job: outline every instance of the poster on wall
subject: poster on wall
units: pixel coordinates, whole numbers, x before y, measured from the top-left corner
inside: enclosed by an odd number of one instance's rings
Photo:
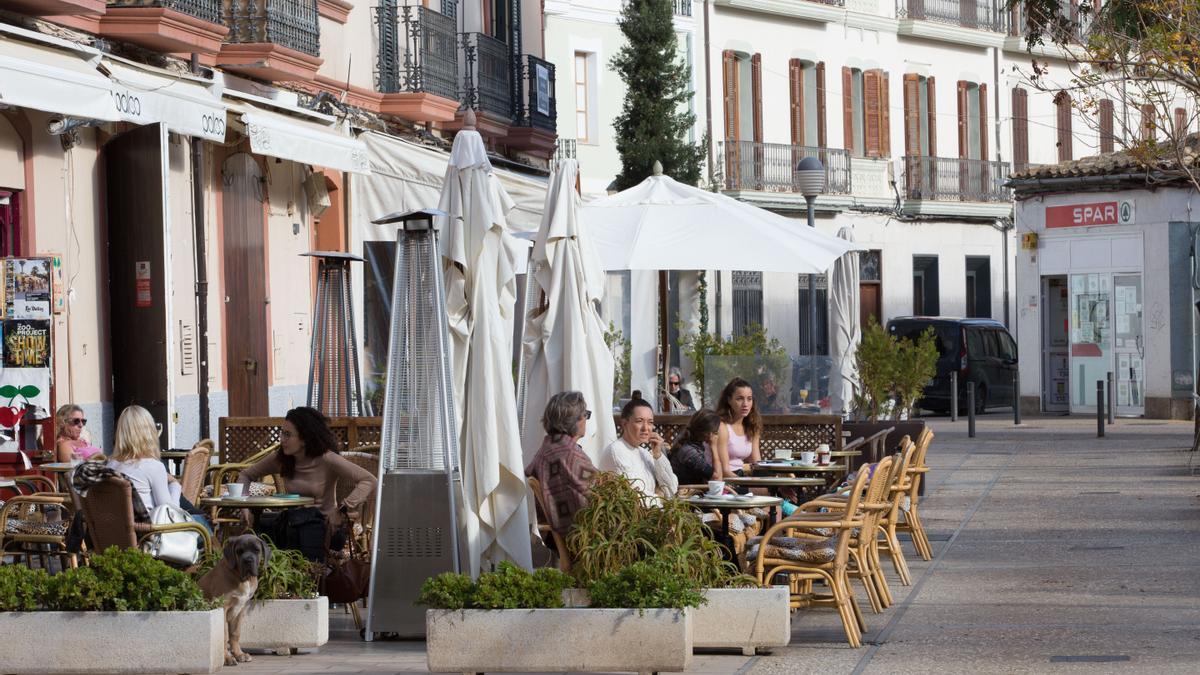
[[[52,287],[50,260],[41,258],[12,258],[4,261],[4,314],[6,319],[49,319],[51,315]]]
[[[0,369],[0,427],[11,429],[16,426],[26,412],[26,406],[35,406],[47,411],[50,411],[50,368],[9,368]]]
[[[537,103],[537,111],[543,115],[550,115],[550,76],[549,69],[544,65],[539,63],[535,64]]]
[[[2,323],[3,344],[1,357],[4,369],[50,368],[50,322],[43,320],[10,320]]]

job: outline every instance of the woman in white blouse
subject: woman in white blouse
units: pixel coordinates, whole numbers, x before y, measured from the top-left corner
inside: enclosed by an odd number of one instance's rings
[[[601,470],[620,474],[629,479],[640,492],[657,501],[659,497],[674,497],[678,490],[678,482],[666,454],[667,445],[654,428],[654,413],[649,403],[641,398],[640,392],[635,391],[630,402],[625,405],[621,413],[621,436],[602,451],[599,464]]]

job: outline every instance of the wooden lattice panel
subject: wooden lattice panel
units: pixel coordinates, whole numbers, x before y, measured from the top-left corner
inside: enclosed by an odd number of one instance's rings
[[[820,443],[827,443],[834,452],[842,448],[841,417],[834,415],[764,415],[762,432],[759,445],[762,459],[774,459],[778,450],[815,450]],[[669,443],[673,443],[676,437],[686,428],[690,415],[655,415],[655,425],[661,436]],[[619,429],[620,421],[619,415],[614,417]]]
[[[219,420],[220,459],[221,463],[239,463],[270,445],[279,443],[283,417],[224,417]],[[339,443],[338,452],[369,445],[378,445],[381,434],[382,417],[342,417],[330,419],[329,426]]]

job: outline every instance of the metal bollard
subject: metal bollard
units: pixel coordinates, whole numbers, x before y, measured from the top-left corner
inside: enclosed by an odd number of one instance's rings
[[[1111,425],[1115,423],[1115,378],[1113,372],[1107,372],[1107,423]]]
[[[952,371],[950,375],[950,418],[952,422],[956,422],[958,418],[958,400],[957,396],[958,388],[958,375],[957,371]]]
[[[968,424],[968,437],[973,439],[976,435],[976,415],[975,408],[976,386],[976,382],[969,382],[967,392],[968,412],[967,410]]]
[[[1019,370],[1014,370],[1013,377],[1013,417],[1014,425],[1021,425],[1020,398],[1020,383]]]
[[[1096,414],[1097,420],[1097,437],[1102,439],[1105,435],[1105,382],[1102,380],[1097,380],[1096,388],[1097,398]]]

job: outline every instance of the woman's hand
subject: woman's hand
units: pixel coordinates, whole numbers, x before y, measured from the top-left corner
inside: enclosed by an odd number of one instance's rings
[[[651,432],[648,442],[653,459],[657,460],[662,456],[664,440],[657,432]]]

